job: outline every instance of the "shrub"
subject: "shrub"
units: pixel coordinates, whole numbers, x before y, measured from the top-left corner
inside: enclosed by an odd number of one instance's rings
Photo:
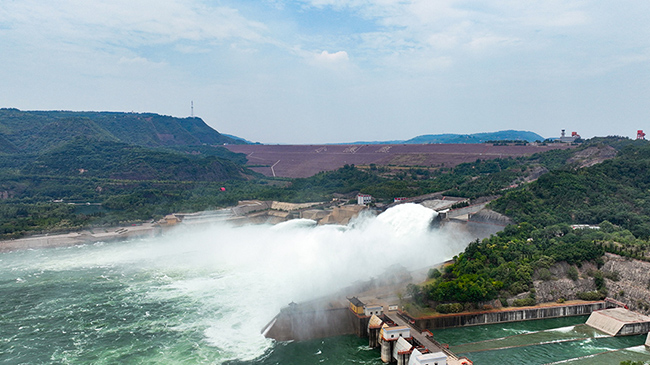
[[[451,303],[447,304],[440,304],[436,307],[436,311],[443,314],[448,313],[458,313],[463,311],[463,305],[459,303]]]
[[[574,266],[570,266],[567,272],[567,275],[571,280],[576,281],[578,280],[579,276],[579,274],[577,268]]]
[[[530,298],[521,299],[517,299],[513,301],[513,305],[517,307],[530,306],[532,306],[536,304],[536,300],[534,298],[528,297]]]
[[[436,279],[442,276],[442,274],[439,270],[435,268],[431,268],[428,272],[427,276],[428,276],[429,279]]]
[[[543,281],[549,281],[553,279],[553,277],[550,271],[546,268],[543,268],[539,270],[539,279]]]
[[[606,271],[604,272],[603,273],[604,277],[611,280],[616,282],[620,280],[620,277],[618,272],[616,271]]]
[[[579,292],[577,293],[577,297],[582,300],[591,301],[600,300],[605,298],[605,295],[598,291],[592,291],[588,292]]]

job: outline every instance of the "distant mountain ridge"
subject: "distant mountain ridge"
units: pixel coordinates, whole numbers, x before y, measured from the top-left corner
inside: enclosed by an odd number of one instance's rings
[[[131,180],[138,181],[222,181],[247,179],[254,173],[242,167],[246,156],[233,153],[222,147],[225,144],[237,144],[242,142],[222,135],[199,118],[178,118],[151,113],[48,111],[23,111],[16,109],[0,109],[0,171],[20,176],[45,176]]]
[[[118,142],[110,141],[92,140],[85,137],[75,137],[74,139],[62,145],[42,153],[21,168],[22,173],[29,175],[52,176],[75,176],[144,181],[144,180],[205,181],[241,180],[250,173],[240,165],[232,161],[204,154],[200,156],[168,150],[149,148]]]
[[[355,142],[351,144],[441,144],[467,144],[484,143],[490,141],[523,141],[532,142],[545,140],[545,138],[536,133],[528,131],[505,130],[505,131],[490,132],[470,134],[447,134],[425,135],[417,136],[408,140],[379,141],[371,142]]]
[[[178,118],[151,113],[95,112],[55,111],[25,111],[3,108],[0,112],[0,148],[7,152],[37,152],[55,147],[78,137],[83,137],[106,141],[121,142],[146,147],[165,147],[203,145],[239,144],[244,142],[225,136],[210,127],[199,117]]]

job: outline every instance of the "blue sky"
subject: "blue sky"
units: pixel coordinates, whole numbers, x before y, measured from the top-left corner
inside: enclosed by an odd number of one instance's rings
[[[584,137],[611,135],[635,136],[637,129],[650,130],[650,2],[646,0],[595,1],[589,0],[474,1],[440,0],[258,0],[254,1],[204,0],[0,0],[0,106],[31,110],[98,110],[152,112],[183,117],[190,114],[190,101],[194,101],[195,113],[218,131],[265,143],[316,143],[406,139],[423,134],[484,132],[508,129],[532,130],[546,137],[558,136],[561,129],[578,132]]]

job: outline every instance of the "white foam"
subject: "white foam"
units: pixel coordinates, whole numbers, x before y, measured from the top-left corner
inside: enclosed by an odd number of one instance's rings
[[[549,332],[554,332],[569,333],[575,330],[575,326],[572,325],[572,326],[563,327],[546,330]]]
[[[292,301],[298,302],[323,296],[356,281],[376,276],[396,262],[412,270],[444,261],[459,253],[469,241],[464,237],[450,240],[451,234],[428,229],[435,212],[417,204],[402,204],[376,217],[364,215],[354,220],[349,227],[333,226],[316,226],[313,220],[297,220],[274,226],[265,225],[234,227],[225,224],[178,229],[167,235],[150,239],[56,250],[30,252],[32,260],[20,260],[17,271],[65,271],[96,268],[114,269],[122,275],[136,275],[147,278],[132,282],[151,300],[177,300],[190,305],[188,312],[200,308],[205,317],[191,320],[196,322],[180,324],[178,331],[202,329],[207,343],[239,359],[252,359],[263,354],[272,343],[259,334],[263,327],[277,314],[281,307]]]

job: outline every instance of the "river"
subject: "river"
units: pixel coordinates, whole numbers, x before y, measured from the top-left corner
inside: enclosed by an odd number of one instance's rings
[[[369,349],[365,340],[347,336],[302,342],[277,343],[262,336],[259,330],[286,304],[320,297],[355,282],[379,275],[389,266],[398,263],[412,270],[451,258],[465,248],[467,240],[450,232],[430,231],[427,224],[435,213],[420,206],[403,204],[376,217],[362,217],[350,226],[314,226],[313,222],[298,220],[274,226],[234,227],[219,225],[179,229],[164,236],[125,242],[102,243],[60,248],[0,253],[0,362],[10,364],[112,364],[119,363],[152,364],[380,364],[378,351]],[[507,352],[529,351],[529,347],[507,348],[498,341],[486,345],[503,349],[491,351],[468,350],[468,357],[477,359],[477,363],[493,363],[498,356],[515,356]],[[594,346],[624,348],[632,354],[639,339],[625,340],[616,346],[594,337]],[[466,340],[452,330],[435,334],[452,345],[462,345]],[[469,339],[478,338],[473,329],[462,329]],[[561,351],[549,345],[541,345],[551,352]],[[520,331],[537,330],[526,327]]]

